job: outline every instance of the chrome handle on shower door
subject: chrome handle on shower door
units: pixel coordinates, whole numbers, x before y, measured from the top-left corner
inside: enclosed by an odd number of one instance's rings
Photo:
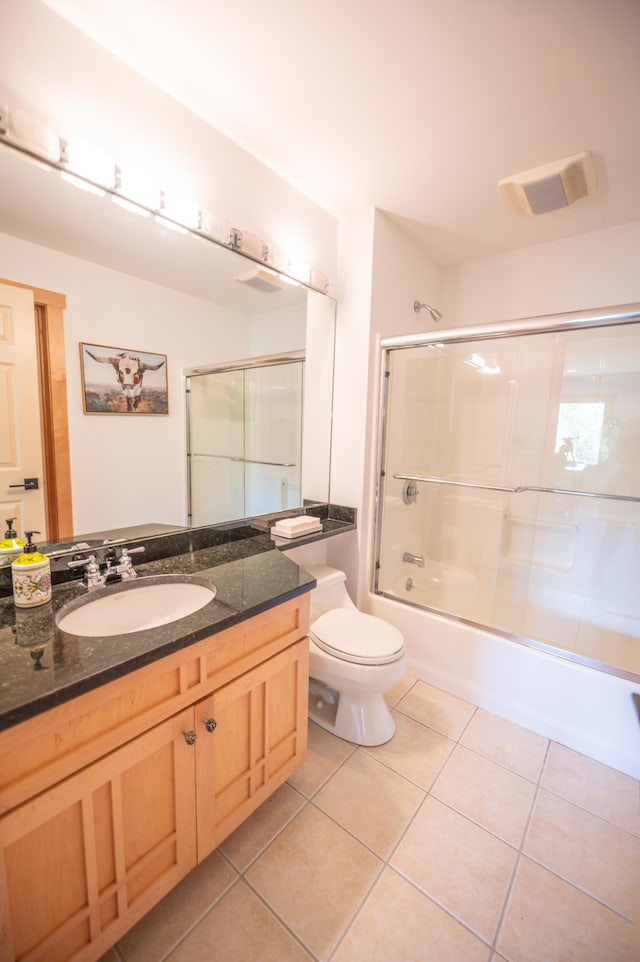
[[[399,474],[393,474],[394,479],[409,482],[419,482],[493,491],[515,494],[528,492],[537,493],[546,493],[562,495],[570,495],[628,502],[640,503],[640,497],[596,492],[590,492],[577,490],[528,485],[522,485],[514,487],[485,484],[477,482],[469,482],[426,476]]]

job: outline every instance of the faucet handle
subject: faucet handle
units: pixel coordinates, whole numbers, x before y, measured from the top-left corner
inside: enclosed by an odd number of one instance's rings
[[[123,548],[118,562],[117,569],[120,573],[123,579],[136,577],[136,573],[132,562],[131,555],[134,554],[143,553],[145,550],[144,546],[140,546],[132,549]]]
[[[145,552],[145,546],[139,546],[137,547],[128,549],[126,548],[122,548],[121,555],[119,560],[121,564],[128,566],[132,564],[131,555]]]
[[[121,552],[121,560],[124,560],[130,557],[130,555],[141,553],[144,553],[146,549],[144,546],[138,546],[134,548],[123,548]]]
[[[103,579],[101,573],[100,566],[97,562],[95,554],[91,554],[87,557],[73,559],[66,564],[70,568],[84,567],[83,582],[90,588],[95,587],[103,583]]]
[[[67,567],[73,569],[83,567],[87,570],[91,570],[91,573],[95,573],[96,570],[99,570],[96,560],[96,556],[91,553],[88,557],[82,556],[74,556],[71,561],[67,562]]]

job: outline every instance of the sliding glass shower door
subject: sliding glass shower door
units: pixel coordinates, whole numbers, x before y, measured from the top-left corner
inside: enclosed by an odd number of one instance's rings
[[[265,359],[245,362],[247,366],[192,375],[187,378],[188,404],[188,458],[190,523],[197,525],[217,523],[265,514],[299,506],[301,502],[303,360],[299,357],[291,361],[265,364]]]
[[[384,351],[385,387],[375,585],[373,590],[399,600],[424,606],[627,671],[640,671],[640,324],[507,334],[474,338],[472,333]]]

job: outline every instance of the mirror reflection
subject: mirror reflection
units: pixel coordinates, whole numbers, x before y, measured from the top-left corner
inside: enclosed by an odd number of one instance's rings
[[[265,268],[248,258],[192,234],[179,234],[111,203],[109,197],[96,197],[62,181],[56,172],[41,168],[0,144],[0,254],[3,278],[65,294],[65,349],[74,536],[151,524],[165,528],[252,516],[263,499],[248,499],[242,508],[227,502],[189,519],[188,509],[186,371],[296,351],[304,354],[304,386],[299,413],[302,435],[298,481],[286,481],[287,507],[300,507],[306,500],[328,502],[335,305],[328,296],[291,283],[261,284]],[[79,344],[116,345],[124,351],[167,355],[168,414],[149,417],[136,414],[90,414],[83,411]],[[261,452],[266,431],[282,441],[285,428],[275,404],[257,403],[251,443]],[[19,531],[29,527],[29,492],[10,491],[0,476],[0,508],[3,517],[17,516]],[[267,483],[278,490],[277,503],[266,511],[281,510],[283,486],[279,475]],[[32,376],[19,367],[18,379]],[[35,473],[24,463],[25,477]]]

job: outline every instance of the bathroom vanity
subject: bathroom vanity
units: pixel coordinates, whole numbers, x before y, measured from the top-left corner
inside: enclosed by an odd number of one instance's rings
[[[314,579],[278,551],[272,550],[218,564],[205,550],[140,567],[139,575],[180,571],[216,585],[216,598],[195,613],[163,627],[111,638],[85,638],[63,634],[54,625],[54,612],[87,590],[74,583],[55,588],[53,609],[15,613],[15,623],[5,600],[0,626],[0,962],[96,960],[293,773],[305,758],[307,733],[309,593]]]

